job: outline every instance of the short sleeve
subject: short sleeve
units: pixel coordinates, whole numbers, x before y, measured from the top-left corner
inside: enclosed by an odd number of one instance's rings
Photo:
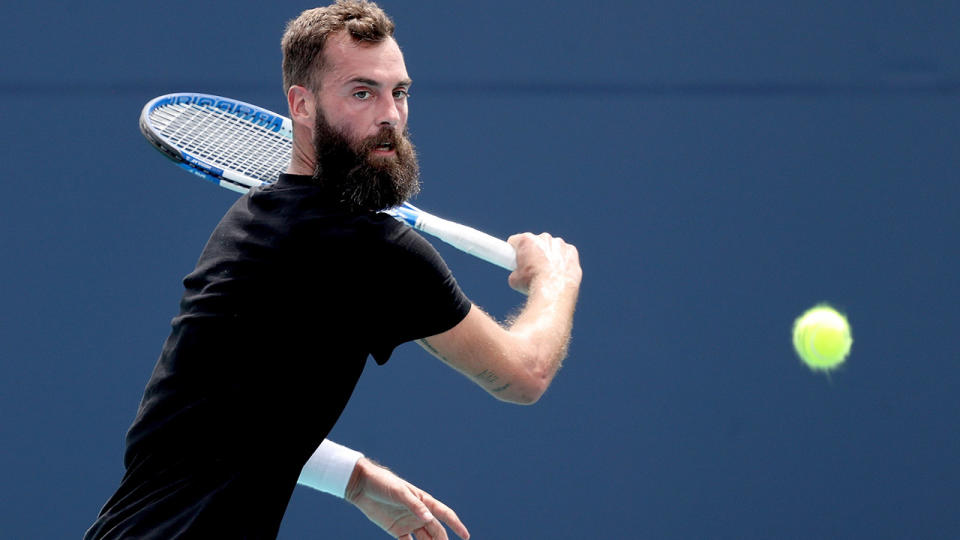
[[[374,312],[369,314],[374,323],[372,327],[380,329],[379,336],[375,339],[371,354],[379,365],[388,360],[394,348],[403,343],[442,333],[452,328],[465,318],[472,304],[462,291],[448,267],[434,247],[409,226],[394,222],[387,226],[382,259],[375,262],[381,286],[375,288],[380,292],[381,298],[370,303]]]

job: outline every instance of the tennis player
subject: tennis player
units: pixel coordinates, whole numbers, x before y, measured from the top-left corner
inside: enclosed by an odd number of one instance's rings
[[[528,295],[526,304],[508,326],[501,326],[468,300],[438,253],[416,231],[379,211],[403,202],[418,191],[418,162],[407,131],[410,80],[388,16],[374,4],[358,0],[342,0],[331,6],[309,10],[288,24],[283,40],[283,80],[294,130],[293,156],[287,172],[274,184],[253,190],[235,203],[214,230],[193,272],[184,279],[185,293],[126,440],[125,477],[87,534],[87,538],[275,538],[294,486],[299,482],[346,498],[394,538],[447,539],[444,523],[464,539],[470,535],[453,511],[423,491],[349,449],[325,440],[347,403],[369,355],[383,365],[397,346],[412,340],[500,400],[523,404],[535,403],[549,386],[565,355],[582,274],[576,249],[557,237],[524,233],[507,240],[517,250],[517,270],[509,276],[509,286]]]

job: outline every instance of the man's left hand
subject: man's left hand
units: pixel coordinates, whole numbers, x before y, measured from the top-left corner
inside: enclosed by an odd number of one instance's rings
[[[357,463],[346,490],[345,498],[362,511],[365,516],[393,537],[404,540],[449,540],[443,523],[450,527],[457,535],[465,540],[469,539],[469,533],[454,511],[427,493],[366,458],[361,458]]]

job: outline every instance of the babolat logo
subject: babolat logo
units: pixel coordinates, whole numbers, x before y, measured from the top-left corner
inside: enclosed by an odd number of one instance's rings
[[[280,132],[284,118],[254,107],[228,99],[214,96],[193,94],[179,94],[171,97],[171,103],[180,104],[192,104],[210,107],[236,116],[246,121],[250,122],[274,132]]]

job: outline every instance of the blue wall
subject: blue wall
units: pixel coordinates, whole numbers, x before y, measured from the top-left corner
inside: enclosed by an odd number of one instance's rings
[[[368,453],[453,506],[478,539],[585,538],[960,538],[956,488],[960,483],[960,362],[955,337],[960,324],[957,235],[960,230],[960,6],[955,2],[673,2],[662,5],[630,2],[404,2],[382,1],[394,17],[414,82],[410,124],[422,158],[424,188],[417,205],[503,236],[525,230],[554,232],[578,245],[586,272],[570,356],[547,396],[529,409],[500,404],[411,345],[400,349],[387,366],[369,368],[332,438]],[[180,281],[234,195],[179,172],[143,141],[135,124],[142,104],[155,95],[184,89],[224,94],[283,112],[279,78],[279,41],[284,22],[310,5],[298,2],[66,3],[44,0],[9,8],[0,25],[0,113],[7,127],[0,150],[6,168],[1,214],[0,401],[0,536],[13,539],[79,537],[120,480],[123,439],[180,297]],[[792,356],[789,333],[794,316],[821,300],[847,311],[854,327],[855,348],[848,363],[829,377],[811,373]],[[327,496],[298,487],[281,530],[281,538],[385,538],[355,510]],[[470,298],[501,317],[523,300],[508,288],[504,272],[440,246]],[[186,17],[191,7],[215,16],[204,22]]]

